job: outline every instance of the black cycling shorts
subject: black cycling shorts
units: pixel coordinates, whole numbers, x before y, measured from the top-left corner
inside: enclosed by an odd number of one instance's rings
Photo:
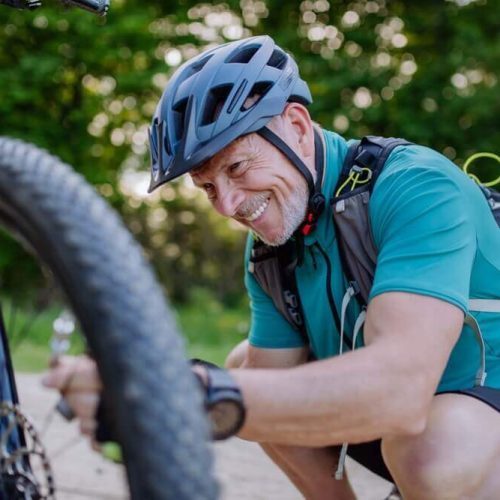
[[[381,440],[377,440],[369,442],[353,445],[349,445],[347,454],[353,459],[376,474],[389,481],[394,482],[390,473],[383,460],[381,450]],[[462,394],[470,396],[482,401],[491,407],[500,412],[500,389],[495,389],[487,387],[473,387],[475,388],[453,391],[447,391],[438,394],[453,393]]]

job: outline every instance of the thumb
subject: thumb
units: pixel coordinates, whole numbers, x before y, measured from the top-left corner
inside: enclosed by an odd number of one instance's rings
[[[72,373],[72,367],[64,363],[59,363],[52,368],[46,373],[43,376],[41,380],[42,385],[49,388],[62,389],[67,385]]]

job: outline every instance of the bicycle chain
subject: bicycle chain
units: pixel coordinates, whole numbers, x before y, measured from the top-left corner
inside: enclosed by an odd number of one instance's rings
[[[55,484],[52,469],[45,449],[34,426],[29,417],[22,413],[18,405],[3,400],[0,404],[0,418],[8,419],[8,425],[2,427],[0,435],[0,474],[3,479],[12,478],[15,490],[19,494],[19,498],[42,500],[55,500]],[[23,432],[31,440],[30,444],[10,451],[7,444],[12,433],[16,432]],[[42,484],[33,472],[29,462],[30,457],[36,457],[41,463],[44,479]]]

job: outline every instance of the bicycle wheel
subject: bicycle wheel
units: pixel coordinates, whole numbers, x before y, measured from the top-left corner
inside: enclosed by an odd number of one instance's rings
[[[185,360],[183,348],[162,293],[142,255],[141,251],[115,214],[84,180],[58,159],[32,145],[8,138],[0,138],[0,223],[28,246],[50,271],[59,284],[79,323],[98,367],[103,382],[106,401],[112,410],[116,435],[122,448],[131,495],[135,499],[213,499],[217,497],[217,486],[213,478],[212,455],[207,443],[208,427],[203,416],[201,397]]]

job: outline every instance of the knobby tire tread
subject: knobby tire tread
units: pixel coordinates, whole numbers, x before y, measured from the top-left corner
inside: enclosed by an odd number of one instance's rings
[[[201,397],[186,363],[182,344],[161,290],[143,257],[142,252],[118,217],[87,183],[67,165],[41,149],[14,139],[0,137],[0,218],[5,220],[26,239],[58,279],[84,331],[88,344],[97,362],[105,389],[107,402],[112,406],[116,418],[117,434],[122,445],[132,498],[144,500],[167,499],[216,499],[218,492],[214,479],[212,453],[207,443],[208,429],[202,410]]]

